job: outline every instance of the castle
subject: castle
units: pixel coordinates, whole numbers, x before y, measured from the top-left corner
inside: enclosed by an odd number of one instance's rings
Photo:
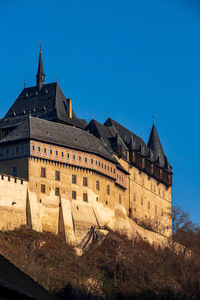
[[[109,226],[114,229],[128,230],[133,233],[137,230],[142,236],[145,229],[140,224],[151,223],[157,233],[152,233],[152,240],[157,239],[159,235],[165,237],[171,237],[171,201],[172,169],[162,148],[155,124],[153,124],[147,146],[142,139],[110,117],[102,124],[93,119],[88,123],[83,119],[78,118],[72,108],[72,99],[66,98],[57,82],[46,84],[42,58],[42,53],[40,47],[36,86],[24,88],[14,103],[0,122],[0,215],[0,230],[12,229],[27,224],[37,231],[47,230],[56,234],[62,233],[69,242],[76,243],[90,226]]]

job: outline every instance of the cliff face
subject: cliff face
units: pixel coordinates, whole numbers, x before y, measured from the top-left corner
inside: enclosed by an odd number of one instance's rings
[[[79,299],[99,299],[199,299],[200,287],[200,263],[192,259],[187,259],[181,253],[177,254],[167,248],[156,250],[147,243],[140,241],[133,242],[122,235],[109,231],[106,236],[100,234],[94,243],[84,250],[82,256],[77,256],[73,248],[65,242],[63,238],[54,235],[50,233],[40,233],[23,227],[18,230],[4,232],[0,232],[0,252],[13,263],[48,290],[58,294],[60,299]]]

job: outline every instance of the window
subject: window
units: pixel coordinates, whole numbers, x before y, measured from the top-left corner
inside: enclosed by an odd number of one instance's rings
[[[79,161],[81,161],[81,156],[79,156]]]
[[[17,167],[13,167],[13,172],[12,172],[14,177],[17,177]]]
[[[103,162],[102,164],[102,169],[103,167]]]
[[[163,216],[163,209],[161,209],[161,216]]]
[[[119,204],[121,204],[121,194],[119,194]]]
[[[87,158],[85,156],[85,162],[87,162]]]
[[[50,150],[50,154],[52,154],[52,150]]]
[[[61,153],[62,157],[64,157],[64,153],[62,151]]]
[[[75,160],[75,155],[73,155],[73,160]]]
[[[106,166],[105,164],[105,168],[106,170]]]
[[[40,152],[40,147],[38,147],[38,152]]]
[[[46,176],[46,169],[42,167],[41,170],[41,177],[45,178]]]
[[[96,199],[97,203],[99,200],[99,198],[97,196]]]
[[[143,205],[143,198],[141,196],[141,205]]]
[[[107,185],[107,195],[110,195],[110,185]]]
[[[109,165],[108,167],[108,172],[109,170]]]
[[[99,163],[99,168],[100,166],[100,161]]]
[[[58,156],[58,151],[56,151],[56,156]]]
[[[83,193],[83,201],[87,202],[88,201],[88,197],[87,193]]]
[[[151,190],[153,190],[153,186],[151,182]]]
[[[41,193],[45,193],[45,185],[43,184],[41,184]]]
[[[91,159],[91,164],[93,164],[93,159]]]
[[[83,177],[83,186],[88,186],[88,182],[87,177]]]
[[[55,195],[58,196],[60,195],[60,191],[59,187],[55,187]]]
[[[55,171],[55,180],[58,180],[59,182],[60,178],[60,171]]]
[[[32,150],[35,150],[35,148],[33,144],[32,146]]]
[[[76,191],[72,191],[72,199],[75,200],[76,200]]]
[[[72,175],[72,183],[75,184],[76,184],[76,175]]]
[[[19,147],[16,147],[16,153],[20,152],[19,151]]]
[[[44,148],[44,153],[46,153],[46,148]]]
[[[98,179],[96,182],[96,190],[100,191],[98,190],[100,190],[100,183]]]
[[[150,201],[148,201],[148,209],[150,209]]]
[[[69,158],[69,153],[67,153],[67,158]]]

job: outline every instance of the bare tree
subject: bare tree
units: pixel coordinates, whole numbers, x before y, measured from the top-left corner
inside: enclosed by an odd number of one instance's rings
[[[177,233],[180,229],[186,231],[190,230],[194,230],[195,228],[195,224],[191,223],[193,222],[191,221],[188,213],[184,212],[180,206],[175,206],[177,205],[173,206],[172,207],[171,217],[172,219],[172,231],[173,235]]]

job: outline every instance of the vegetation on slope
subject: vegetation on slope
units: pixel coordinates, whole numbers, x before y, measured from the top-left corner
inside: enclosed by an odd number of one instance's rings
[[[143,242],[133,244],[133,242],[118,234],[111,232],[102,240],[94,244],[80,257],[76,256],[74,249],[65,243],[61,238],[49,233],[39,233],[32,231],[25,227],[23,227],[18,230],[6,232],[0,232],[0,252],[13,263],[33,278],[48,290],[55,292],[60,299],[64,299],[68,296],[72,299],[191,299],[199,299],[200,291],[200,260],[197,249],[200,245],[200,231],[196,229],[192,231],[192,236],[186,230],[184,239],[184,229],[180,234],[181,239],[187,244],[189,235],[190,242],[190,246],[194,248],[193,255],[190,259],[186,259],[183,254],[176,254],[168,249],[156,249]],[[176,240],[178,240],[178,230],[176,233]]]

